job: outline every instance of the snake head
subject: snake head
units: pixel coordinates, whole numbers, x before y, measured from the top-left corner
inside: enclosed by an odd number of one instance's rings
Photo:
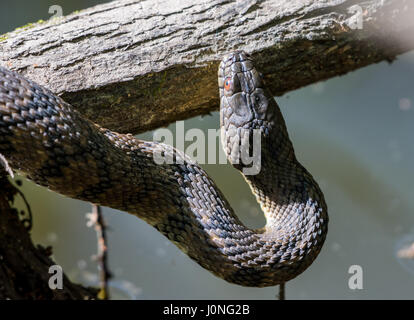
[[[221,140],[226,154],[230,161],[236,168],[241,169],[240,165],[236,165],[235,158],[236,159],[244,142],[249,143],[248,151],[252,154],[252,147],[251,143],[253,138],[255,129],[259,132],[260,136],[268,135],[277,120],[277,116],[280,112],[277,105],[272,96],[265,87],[262,75],[255,69],[251,56],[242,51],[236,51],[225,56],[219,65],[218,77],[220,100],[220,112]]]
[[[221,124],[225,126],[232,124],[238,127],[249,128],[260,126],[260,121],[272,121],[274,113],[272,111],[271,103],[268,103],[274,99],[267,91],[264,85],[263,77],[256,69],[253,64],[252,58],[246,53],[242,51],[237,51],[225,56],[222,61],[219,68],[218,75],[220,98]]]

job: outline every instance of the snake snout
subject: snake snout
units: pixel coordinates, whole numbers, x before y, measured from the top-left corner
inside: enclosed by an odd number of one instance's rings
[[[251,60],[251,55],[242,50],[236,50],[236,51],[229,53],[223,57],[223,62],[228,64],[229,63],[240,62],[248,60]]]

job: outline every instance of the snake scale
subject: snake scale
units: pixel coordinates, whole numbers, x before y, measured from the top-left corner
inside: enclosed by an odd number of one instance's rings
[[[328,216],[323,194],[314,179],[297,160],[279,107],[264,85],[262,77],[255,68],[251,56],[241,51],[225,55],[219,67],[220,117],[223,146],[230,161],[236,169],[241,170],[246,166],[241,162],[237,164],[232,157],[244,141],[242,133],[257,131],[261,134],[261,168],[259,173],[245,176],[266,217],[266,226],[256,230],[246,227],[239,219],[221,192],[204,170],[183,153],[166,144],[139,140],[128,134],[119,134],[103,128],[84,118],[71,106],[45,88],[15,72],[0,67],[0,153],[5,156],[12,168],[19,170],[36,183],[66,196],[125,211],[142,219],[154,227],[200,265],[222,279],[238,285],[261,287],[281,284],[299,275],[314,261],[321,249],[327,233]],[[155,152],[174,158],[174,163],[155,164],[154,157]]]

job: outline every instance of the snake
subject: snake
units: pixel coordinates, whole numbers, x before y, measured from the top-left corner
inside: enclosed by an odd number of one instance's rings
[[[68,197],[127,212],[145,221],[165,236],[200,266],[230,283],[248,287],[262,287],[279,285],[296,277],[309,267],[321,251],[328,229],[327,206],[322,191],[312,176],[297,160],[280,108],[265,84],[264,76],[256,70],[252,56],[242,50],[225,54],[218,68],[221,142],[230,164],[243,175],[260,205],[266,220],[264,228],[248,228],[238,217],[223,194],[203,168],[183,152],[161,142],[140,140],[129,134],[117,133],[102,127],[81,115],[76,109],[49,90],[13,71],[0,66],[0,152],[7,160],[10,166],[37,184]],[[236,157],[244,151],[248,156],[252,153],[257,141],[260,145],[259,157],[252,174],[244,173],[254,165]],[[155,161],[156,156],[166,159],[171,161]]]

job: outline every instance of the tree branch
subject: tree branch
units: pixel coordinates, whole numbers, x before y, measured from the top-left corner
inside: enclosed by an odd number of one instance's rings
[[[10,184],[1,167],[0,170],[0,282],[0,299],[51,299],[55,300],[68,299],[96,299],[97,290],[90,288],[86,288],[73,283],[63,274],[63,288],[52,290],[48,285],[51,274],[49,274],[49,267],[55,264],[50,257],[52,253],[50,248],[44,248],[39,245],[35,247],[32,242],[27,229],[19,218],[19,214],[16,209],[11,208],[9,203],[12,202],[18,191],[15,187]]]
[[[397,55],[414,48],[414,2],[409,0],[334,0],[330,1],[310,0],[273,1],[269,0],[212,1],[196,0],[116,1],[14,31],[0,37],[0,65],[16,70],[59,94],[91,120],[105,127],[122,132],[138,133],[164,125],[174,121],[218,110],[217,69],[219,61],[224,53],[238,49],[252,53],[272,92],[280,94],[384,60],[392,61]]]
[[[92,204],[92,212],[87,215],[88,220],[87,226],[94,226],[97,236],[97,241],[98,251],[95,257],[97,261],[99,266],[100,286],[100,290],[98,294],[98,298],[105,300],[109,299],[108,281],[113,276],[109,270],[107,258],[107,238],[106,234],[107,228],[102,212],[101,207],[95,204]]]

